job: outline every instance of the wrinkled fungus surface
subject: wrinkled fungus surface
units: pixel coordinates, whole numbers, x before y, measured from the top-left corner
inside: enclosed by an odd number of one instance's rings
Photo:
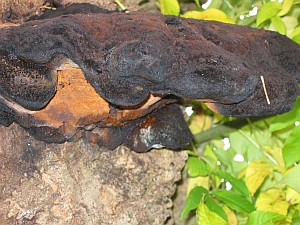
[[[283,113],[290,110],[299,93],[300,69],[299,46],[284,36],[274,32],[209,21],[200,21],[156,14],[134,13],[113,13],[109,14],[93,13],[69,15],[38,21],[32,21],[16,27],[8,27],[0,29],[0,123],[8,127],[13,121],[21,125],[37,138],[49,142],[60,142],[76,140],[82,137],[99,145],[114,148],[123,143],[136,151],[143,152],[153,147],[165,146],[172,148],[180,148],[189,142],[192,137],[173,96],[182,98],[203,100],[212,110],[228,116],[243,117]]]

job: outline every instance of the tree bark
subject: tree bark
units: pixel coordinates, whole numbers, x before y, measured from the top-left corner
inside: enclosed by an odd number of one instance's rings
[[[8,127],[0,126],[0,136],[1,140],[0,147],[0,192],[0,220],[2,225],[15,224],[45,224],[50,225],[65,224],[125,224],[172,224],[172,202],[171,198],[174,194],[176,187],[176,183],[181,177],[181,171],[185,163],[187,156],[185,152],[178,152],[167,150],[154,150],[142,154],[136,153],[122,146],[112,151],[101,148],[93,144],[85,143],[81,140],[75,143],[67,142],[63,144],[48,144],[34,139],[22,128],[15,124]]]

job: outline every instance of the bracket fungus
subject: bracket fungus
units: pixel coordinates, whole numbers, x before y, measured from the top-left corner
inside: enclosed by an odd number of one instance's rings
[[[7,126],[14,122],[22,126],[38,139],[48,142],[76,141],[79,137],[112,149],[123,143],[139,153],[155,147],[181,148],[193,138],[176,103],[176,97],[203,100],[212,110],[228,116],[245,117],[284,113],[292,109],[293,105],[299,94],[300,68],[299,46],[287,38],[274,32],[209,21],[200,21],[156,14],[136,13],[113,13],[109,14],[93,13],[60,16],[55,18],[28,22],[19,26],[1,28],[0,36],[0,124]]]

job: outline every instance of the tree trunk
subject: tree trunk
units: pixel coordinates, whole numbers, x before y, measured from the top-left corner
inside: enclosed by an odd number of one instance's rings
[[[107,150],[80,140],[76,143],[50,144],[35,140],[22,128],[17,125],[13,124],[7,127],[0,126],[0,175],[1,179],[0,218],[2,225],[11,224],[45,224],[49,225],[68,224],[157,224],[172,224],[172,197],[176,188],[176,183],[181,177],[181,171],[185,163],[187,156],[185,152],[178,152],[167,150],[153,150],[147,153],[139,154],[121,146],[114,150]]]

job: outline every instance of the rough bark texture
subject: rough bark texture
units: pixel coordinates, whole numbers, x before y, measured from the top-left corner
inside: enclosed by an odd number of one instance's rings
[[[12,124],[9,128],[0,126],[0,172],[1,176],[0,187],[1,192],[0,205],[0,217],[1,225],[20,224],[41,224],[54,225],[61,224],[65,225],[70,224],[164,224],[172,215],[171,209],[172,205],[171,197],[174,193],[176,188],[175,182],[181,178],[181,170],[185,163],[186,153],[166,150],[156,150],[143,154],[135,153],[124,147],[120,147],[113,151],[102,149],[95,145],[79,141],[75,143],[53,144],[46,144],[32,138],[20,126]],[[168,224],[173,224],[171,219]]]

